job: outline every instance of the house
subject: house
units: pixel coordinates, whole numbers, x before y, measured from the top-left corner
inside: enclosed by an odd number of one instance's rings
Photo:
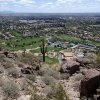
[[[57,41],[54,39],[48,39],[48,44],[51,45],[55,42]]]
[[[75,49],[86,49],[87,50],[96,49],[96,46],[91,44],[80,44],[76,45],[70,48]]]

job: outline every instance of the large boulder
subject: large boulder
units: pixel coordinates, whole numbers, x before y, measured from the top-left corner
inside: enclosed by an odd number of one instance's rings
[[[30,59],[32,60],[27,60],[24,62],[25,66],[23,66],[23,68],[21,70],[22,73],[25,74],[31,74],[35,72],[33,71],[36,71],[40,69],[41,65],[41,61],[38,59],[34,57],[35,58]]]
[[[79,70],[79,68],[80,64],[78,62],[71,60],[66,60],[68,61],[64,61],[64,63],[62,63],[61,67],[60,65],[60,72],[62,73],[64,73],[69,72],[67,73],[72,74]]]
[[[75,60],[80,63],[81,66],[86,65],[91,63],[91,61],[87,58],[76,58]]]
[[[83,80],[81,80],[80,87],[80,96],[88,96],[94,93],[96,90],[100,85],[100,72],[94,69],[88,69],[88,70],[83,72],[84,76]]]

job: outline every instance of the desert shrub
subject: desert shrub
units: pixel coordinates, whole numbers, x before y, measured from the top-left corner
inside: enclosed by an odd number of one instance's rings
[[[24,64],[23,63],[19,63],[18,66],[19,67],[23,68],[24,66]]]
[[[23,55],[20,59],[21,62],[26,63],[30,63],[32,60],[32,55],[30,54],[26,54],[23,58]]]
[[[46,95],[52,94],[52,90],[53,90],[51,86],[46,86],[43,90],[42,92]]]
[[[78,81],[73,83],[73,87],[75,91],[79,91],[80,82]]]
[[[28,85],[29,86],[26,80],[26,79],[23,78],[20,84],[20,89],[21,91],[25,91],[25,93],[28,89]]]
[[[36,78],[36,76],[32,74],[28,74],[27,73],[26,78],[34,82]]]
[[[7,97],[14,99],[12,98],[16,98],[17,97],[19,92],[19,88],[17,86],[13,81],[9,80],[7,81],[6,81],[2,84],[2,88],[4,92],[6,97],[9,98]]]
[[[55,99],[58,100],[69,100],[69,96],[65,94],[67,93],[65,91],[62,86],[62,85],[59,84],[57,88],[56,87]]]
[[[55,79],[51,76],[45,75],[42,77],[42,81],[47,85],[51,85],[55,84]]]
[[[42,94],[42,96],[37,94],[37,90],[38,91],[34,85],[30,82],[28,82],[30,87],[29,89],[28,87],[28,91],[31,96],[30,100],[48,100],[50,99],[46,99]]]
[[[37,62],[38,60],[38,58],[33,56],[31,53],[27,53],[24,57],[21,57],[20,61],[21,59],[21,62],[32,64],[30,63],[34,63],[34,61]]]
[[[65,80],[67,80],[70,76],[71,75],[67,73],[64,73],[60,74],[60,79]]]
[[[4,81],[2,77],[0,75],[0,86],[4,85],[3,84],[3,80]]]
[[[1,75],[4,71],[3,67],[1,65],[0,67],[0,73]]]
[[[0,54],[0,61],[2,62],[4,60],[5,56],[2,54]]]
[[[83,75],[81,74],[78,75],[74,77],[74,81],[81,81],[83,79]]]
[[[100,68],[100,50],[97,54],[96,61],[96,66]]]
[[[35,93],[31,96],[31,99],[29,100],[50,100],[48,99],[47,99],[42,96],[38,95]]]
[[[5,69],[12,68],[14,67],[14,64],[12,62],[8,61],[6,62],[5,63],[4,67]]]
[[[40,67],[41,66],[40,61],[37,57],[34,57],[34,56],[30,54],[26,54],[25,57],[21,57],[20,60],[21,62],[29,65],[36,66]]]
[[[22,79],[22,83],[20,85],[22,91],[28,92],[28,89],[29,85],[27,81],[26,80],[25,78],[23,81]]]
[[[49,67],[45,68],[41,68],[38,72],[39,75],[42,76],[46,76],[44,75],[51,76],[56,79],[59,79],[59,73],[58,73],[51,68],[47,68]]]
[[[56,85],[58,86],[52,86],[51,92],[50,90],[49,93],[48,92],[47,97],[51,100],[51,99],[54,100],[69,100],[69,97],[63,88],[61,84]]]
[[[54,99],[56,91],[55,85],[54,87],[53,85],[49,91],[48,90],[47,97],[49,97],[47,98]]]
[[[20,76],[20,72],[15,68],[9,68],[8,71],[8,75],[13,76],[11,77],[18,78]]]

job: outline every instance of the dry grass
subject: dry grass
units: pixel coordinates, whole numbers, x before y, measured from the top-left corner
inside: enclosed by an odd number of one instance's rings
[[[20,73],[21,74],[19,70],[16,68],[9,68],[8,70],[7,68],[8,75],[13,77],[16,78],[20,77]]]
[[[18,87],[15,83],[14,81],[10,80],[5,80],[7,81],[3,81],[2,87],[2,91],[3,90],[6,97],[9,98],[13,99],[18,97],[19,92],[19,88]]]

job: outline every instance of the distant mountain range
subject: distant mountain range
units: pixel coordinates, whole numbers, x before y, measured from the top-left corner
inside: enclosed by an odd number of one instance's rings
[[[23,13],[19,12],[7,11],[0,11],[0,15],[17,15],[15,16],[24,15],[25,16],[30,15],[35,16],[42,15],[46,16],[51,15],[71,15],[74,16],[72,15],[77,16],[100,16],[100,13],[33,13],[35,12],[31,13],[25,12],[26,13],[22,12]]]
[[[9,14],[14,13],[16,12],[10,11],[0,11],[0,14]]]
[[[0,11],[0,13],[5,13],[3,14],[8,13],[16,13],[12,11]]]

